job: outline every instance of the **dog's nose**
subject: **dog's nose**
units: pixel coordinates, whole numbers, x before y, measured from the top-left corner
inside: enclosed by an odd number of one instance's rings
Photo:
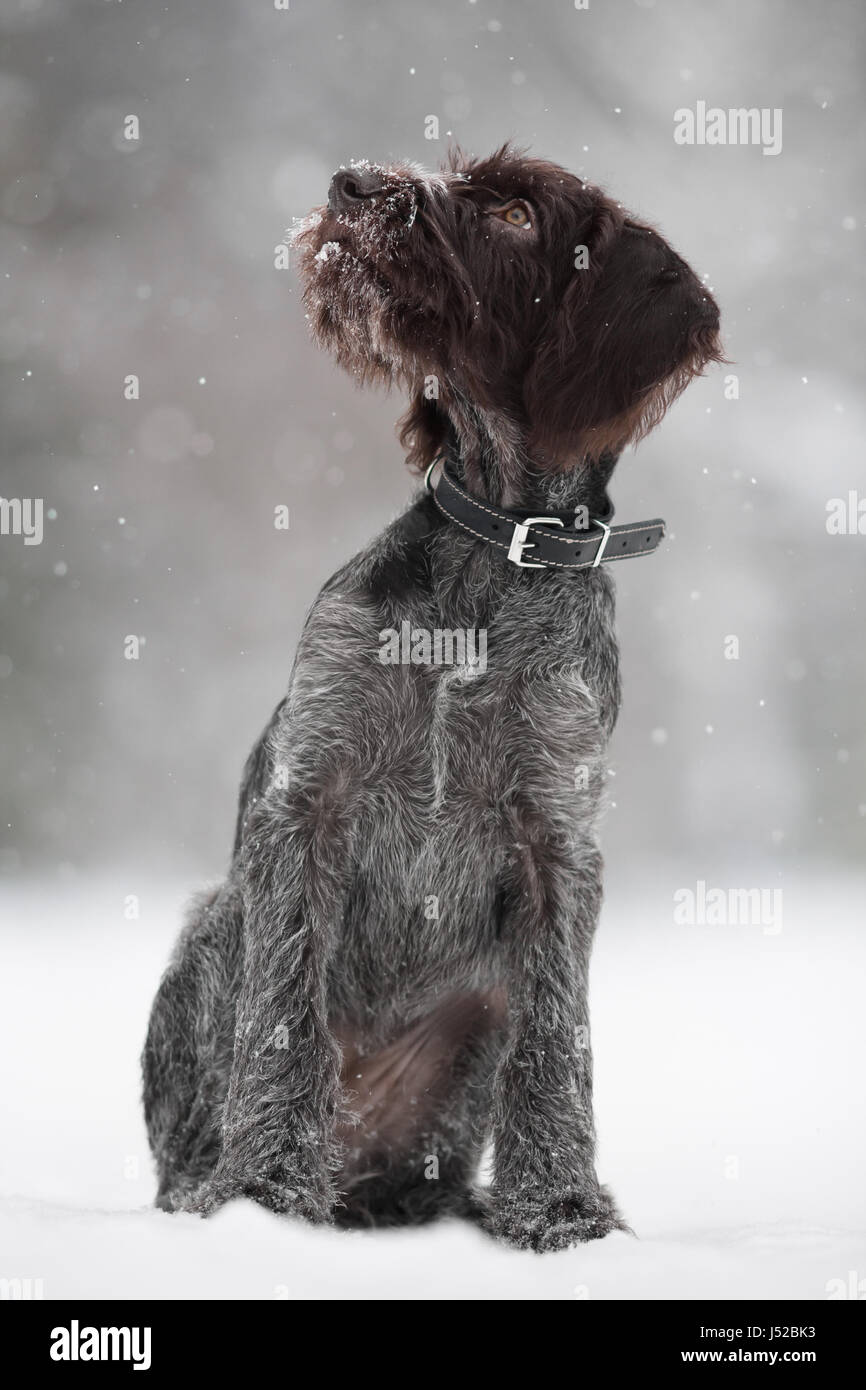
[[[328,205],[330,210],[336,212],[345,212],[384,191],[386,187],[379,175],[372,171],[353,168],[339,170],[334,174],[329,188]]]

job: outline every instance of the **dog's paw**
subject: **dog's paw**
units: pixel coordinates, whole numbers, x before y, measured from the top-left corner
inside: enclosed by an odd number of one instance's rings
[[[632,1233],[617,1210],[612,1197],[605,1188],[593,1185],[554,1192],[525,1191],[495,1194],[490,1214],[484,1224],[489,1233],[498,1239],[521,1249],[533,1250],[540,1253],[563,1249],[603,1237],[616,1229]]]
[[[235,1184],[227,1179],[219,1179],[211,1177],[192,1190],[181,1194],[175,1193],[171,1194],[171,1211],[193,1214],[203,1217],[210,1216],[227,1202],[242,1194]]]
[[[205,1217],[210,1216],[228,1202],[238,1198],[248,1198],[276,1214],[297,1216],[316,1224],[333,1222],[333,1202],[331,1196],[325,1196],[297,1182],[256,1175],[227,1175],[215,1174],[179,1202],[175,1209]]]
[[[187,1210],[187,1203],[194,1190],[179,1184],[162,1186],[156,1196],[154,1204],[157,1209],[167,1213],[173,1213]]]

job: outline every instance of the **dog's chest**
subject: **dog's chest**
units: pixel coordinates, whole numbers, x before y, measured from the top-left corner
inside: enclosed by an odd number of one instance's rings
[[[382,673],[390,684],[388,705],[395,716],[389,735],[394,758],[388,777],[390,795],[371,829],[366,851],[374,858],[394,857],[423,879],[436,861],[464,865],[467,876],[492,872],[515,835],[515,825],[525,811],[557,833],[588,823],[595,814],[612,711],[616,656],[611,623],[600,618],[597,603],[562,605],[553,601],[526,611],[516,604],[467,629],[436,629],[437,616],[400,623],[400,661]]]
[[[435,961],[462,985],[483,983],[495,973],[499,908],[510,865],[526,853],[527,836],[572,848],[576,867],[593,830],[604,779],[606,740],[602,694],[585,659],[566,643],[489,624],[486,650],[477,642],[474,662],[402,665],[385,674],[391,681],[389,759],[381,780],[370,786],[356,844],[356,876],[343,927],[340,960],[346,962],[345,979],[363,978],[403,997],[422,987]],[[343,1001],[347,1015],[355,1008],[348,994]]]
[[[363,738],[342,743],[358,760],[349,777],[353,790],[353,876],[334,974],[342,1012],[353,1017],[360,1005],[350,982],[364,978],[366,992],[375,984],[377,1007],[423,987],[435,962],[461,984],[483,983],[495,966],[501,905],[514,865],[526,855],[528,841],[553,845],[560,865],[573,856],[576,877],[594,827],[605,777],[607,739],[614,712],[616,658],[609,587],[596,584],[568,590],[550,584],[549,601],[478,606],[462,630],[432,599],[387,611],[376,669],[357,663],[358,681],[342,708],[363,711]]]

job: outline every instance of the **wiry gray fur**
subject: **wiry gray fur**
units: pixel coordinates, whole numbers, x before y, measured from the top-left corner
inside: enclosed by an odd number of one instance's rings
[[[601,862],[595,827],[605,779],[605,752],[619,702],[612,582],[607,570],[524,570],[446,521],[423,491],[401,517],[325,585],[307,619],[286,696],[246,766],[232,863],[224,886],[195,904],[155,1002],[144,1057],[146,1119],[159,1171],[158,1205],[206,1214],[242,1193],[277,1211],[351,1226],[419,1221],[445,1213],[464,1214],[515,1245],[546,1251],[602,1235],[623,1223],[595,1172],[587,1002],[587,966],[601,898]],[[448,445],[453,468],[464,476],[525,478],[517,504],[544,510],[600,506],[614,457],[548,475],[535,469],[513,419],[462,399],[449,408]],[[487,669],[381,664],[379,634],[408,620],[416,629],[487,629]],[[495,1174],[489,1190],[477,1186],[478,1159],[492,1142]]]

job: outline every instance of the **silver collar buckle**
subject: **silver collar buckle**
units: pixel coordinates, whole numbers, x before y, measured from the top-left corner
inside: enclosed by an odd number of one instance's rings
[[[602,529],[603,535],[592,563],[593,568],[598,567],[602,560],[611,532],[611,526],[602,521],[597,518],[593,518],[594,524]]]
[[[560,518],[545,516],[527,517],[522,523],[515,523],[512,537],[508,552],[508,559],[517,566],[525,568],[547,568],[544,563],[528,562],[522,559],[523,550],[535,548],[535,544],[527,541],[528,531],[529,526],[533,524],[555,525],[561,527],[565,526]]]

